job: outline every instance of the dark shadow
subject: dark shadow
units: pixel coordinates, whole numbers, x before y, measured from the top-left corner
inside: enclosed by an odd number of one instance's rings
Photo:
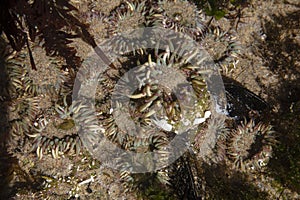
[[[33,182],[20,167],[17,159],[12,154],[8,152],[7,147],[8,144],[11,140],[10,130],[10,126],[8,116],[8,106],[11,101],[11,97],[9,96],[9,92],[7,89],[10,81],[8,75],[5,65],[5,61],[6,47],[6,42],[0,37],[0,83],[0,199],[8,199],[14,195],[17,189],[30,188],[33,184]],[[19,176],[20,181],[15,182],[16,176]]]
[[[294,81],[287,81],[283,82],[279,90],[278,99],[281,105],[281,109],[278,113],[274,114],[274,118],[273,122],[275,131],[278,133],[278,144],[274,150],[273,157],[270,162],[269,168],[273,177],[284,186],[300,194],[300,126],[300,80]]]
[[[299,8],[297,11],[286,13],[286,15],[282,15],[274,14],[270,20],[267,20],[263,23],[267,37],[265,41],[261,41],[259,47],[260,51],[256,52],[264,61],[266,67],[267,65],[271,71],[278,75],[279,83],[277,88],[269,88],[269,97],[268,102],[275,102],[278,106],[278,110],[272,114],[272,123],[276,132],[278,133],[278,138],[279,144],[275,147],[273,157],[270,162],[269,169],[271,174],[281,185],[293,191],[300,192],[300,124],[300,56],[300,37],[299,32],[300,28],[300,4],[296,5],[292,5]]]
[[[213,166],[205,163],[199,164],[201,163],[192,157],[194,156],[188,156],[185,154],[173,164],[170,173],[170,179],[171,186],[178,199],[190,200],[205,199],[230,199],[234,200],[239,199],[251,199],[255,200],[262,199],[266,199],[268,195],[255,186],[251,183],[247,182],[245,175],[238,172],[233,172],[226,166],[221,164]]]
[[[300,15],[300,10],[290,13],[285,16],[276,16],[274,15],[270,21],[263,22],[267,37],[264,43],[263,41],[260,46],[261,47],[259,53],[260,57],[264,58],[265,66],[268,66],[273,72],[277,72],[279,76],[283,77],[290,74],[295,74],[295,73],[299,75],[300,71],[295,68],[296,64],[299,60],[300,50],[299,38],[299,34],[297,30],[299,31],[300,27],[300,23],[299,19]]]
[[[244,200],[248,199],[254,200],[265,199],[268,197],[267,193],[263,192],[258,188],[251,183],[247,182],[244,175],[238,172],[229,172],[224,165],[211,166],[203,163],[202,168],[204,176],[204,180],[206,183],[205,191],[206,195],[209,194],[209,199],[240,200],[238,199]]]
[[[72,68],[76,69],[80,66],[81,62],[80,58],[76,54],[77,52],[75,48],[69,46],[73,38],[80,38],[93,47],[97,47],[93,37],[87,32],[87,26],[74,16],[74,11],[78,10],[70,4],[68,0],[64,0],[54,1],[50,0],[30,1],[23,0],[19,1],[3,0],[5,1],[1,1],[0,16],[0,32],[3,32],[9,40],[10,44],[16,51],[20,51],[25,46],[27,46],[30,57],[32,68],[35,69],[34,58],[32,57],[29,40],[33,41],[37,40],[41,42],[42,46],[46,52],[48,56],[58,56],[62,57],[66,60],[67,66],[63,66],[63,68]]]
[[[268,114],[270,111],[270,105],[257,95],[252,92],[244,87],[242,84],[230,78],[226,77],[222,77],[224,84],[225,89],[227,104],[227,111],[230,117],[234,118],[237,122],[243,121],[245,119],[250,120],[251,118],[254,119],[263,120],[264,116]]]
[[[12,177],[12,173],[11,169],[13,164],[16,161],[13,159],[11,159],[6,149],[6,142],[9,136],[8,134],[9,132],[9,127],[7,115],[8,115],[7,106],[7,102],[9,102],[9,98],[8,93],[6,90],[9,79],[4,65],[5,59],[4,61],[1,56],[0,65],[0,181],[0,199],[7,199],[8,196],[10,192],[9,189],[9,183]],[[0,47],[2,52],[0,53],[4,53],[5,44],[3,39],[1,37],[0,39]],[[10,164],[9,160],[13,160]]]

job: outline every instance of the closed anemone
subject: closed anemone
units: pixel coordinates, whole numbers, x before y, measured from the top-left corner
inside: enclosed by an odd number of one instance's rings
[[[63,66],[64,62],[61,58],[55,57],[48,57],[42,47],[38,46],[34,46],[33,55],[37,70],[33,70],[29,64],[26,65],[26,73],[24,77],[24,81],[26,86],[25,91],[30,94],[38,94],[57,93],[62,83],[64,77],[62,72],[60,68]]]
[[[197,10],[196,6],[191,3],[187,1],[181,1],[183,0],[177,1],[167,0],[165,1],[161,1],[160,0],[159,5],[163,10],[165,18],[166,26],[168,21],[172,21],[181,25],[188,28],[195,27],[196,25]]]

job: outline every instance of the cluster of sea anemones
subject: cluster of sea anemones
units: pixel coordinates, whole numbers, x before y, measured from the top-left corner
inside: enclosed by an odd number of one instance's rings
[[[148,2],[128,1],[119,5],[106,15],[105,19],[101,18],[101,22],[107,27],[109,40],[103,45],[110,47],[113,53],[121,55],[115,69],[108,69],[100,79],[104,84],[100,83],[101,90],[96,92],[96,110],[101,125],[104,129],[104,135],[118,146],[129,151],[151,150],[150,146],[158,145],[156,149],[161,149],[164,143],[172,138],[182,127],[182,119],[193,123],[194,118],[204,118],[205,112],[210,110],[210,98],[204,73],[211,73],[206,69],[197,68],[203,60],[202,53],[186,44],[179,44],[177,38],[172,35],[164,37],[154,32],[146,33],[143,28],[152,27],[158,27],[186,34],[205,47],[212,48],[206,44],[211,41],[205,41],[206,36],[215,34],[213,40],[225,44],[225,50],[221,52],[219,56],[224,53],[227,57],[231,57],[230,49],[235,38],[228,39],[229,34],[221,33],[220,29],[213,31],[206,27],[200,16],[200,12],[193,3],[186,1],[170,1]],[[131,136],[135,134],[125,129],[118,123],[123,120],[117,111],[119,107],[127,106],[126,111],[134,126],[136,131],[142,131],[152,126],[158,127],[163,130],[160,135],[161,141],[155,144],[148,136],[142,142],[136,137]],[[180,101],[180,96],[186,96],[190,86],[193,90],[196,100],[193,105],[194,109],[191,113],[185,113],[183,105]],[[219,139],[217,147],[209,156],[216,162],[223,159],[225,153],[223,139]],[[183,76],[188,86],[180,85],[177,78],[166,71],[177,71]],[[164,81],[172,82],[179,87],[168,88],[168,84],[164,85]],[[130,170],[125,167],[123,171],[124,177],[130,177]],[[109,98],[114,98],[115,105],[109,106]],[[210,131],[225,132],[225,128]],[[154,82],[160,77],[160,82]],[[127,75],[130,71],[134,75]],[[150,51],[149,46],[154,47]],[[179,8],[174,11],[173,7]],[[114,70],[118,71],[110,74]],[[169,5],[173,6],[171,10]]]
[[[188,61],[195,58],[189,52],[185,53],[183,59],[170,53],[160,53],[156,59],[152,52],[148,52],[143,56],[148,57],[146,62],[132,69],[125,74],[116,85],[112,97],[114,104],[112,108],[112,113],[105,112],[103,116],[103,127],[105,127],[107,136],[114,141],[123,141],[118,136],[120,130],[116,127],[121,125],[115,121],[122,115],[114,114],[119,107],[126,107],[128,113],[133,122],[137,124],[141,127],[146,126],[158,126],[168,132],[178,132],[182,125],[181,119],[188,120],[190,125],[193,124],[193,115],[199,117],[203,117],[205,112],[209,110],[210,106],[209,96],[204,77]],[[184,114],[189,111],[184,111],[184,103],[188,103],[196,109]],[[179,102],[186,100],[184,97],[191,93],[189,102]],[[168,56],[172,56],[171,60]],[[191,96],[194,95],[194,100]],[[196,95],[199,99],[197,101]]]
[[[232,119],[210,119],[199,127],[199,131],[194,140],[193,148],[199,159],[204,161],[209,164],[220,164],[222,163],[227,165],[231,168],[235,170],[244,172],[249,171],[261,171],[268,163],[272,155],[273,146],[276,145],[276,136],[271,125],[260,122],[256,123],[254,119],[246,120],[235,127],[236,122],[233,122]]]
[[[65,154],[79,154],[82,150],[83,144],[97,148],[100,134],[124,150],[138,153],[159,152],[166,156],[161,158],[165,163],[169,160],[168,142],[183,130],[189,131],[188,126],[198,126],[194,134],[195,141],[186,141],[193,144],[198,157],[209,163],[217,163],[227,159],[232,168],[240,170],[256,169],[266,165],[271,154],[274,137],[270,126],[252,121],[243,123],[230,134],[223,119],[208,119],[212,108],[206,79],[212,71],[205,67],[207,55],[201,50],[190,45],[193,42],[207,50],[216,62],[222,66],[224,71],[236,63],[239,49],[234,34],[223,30],[217,26],[209,26],[201,17],[201,12],[194,3],[184,0],[134,1],[118,1],[108,8],[107,0],[100,3],[104,8],[91,2],[88,7],[93,11],[82,15],[90,20],[90,31],[97,40],[110,38],[103,44],[109,47],[111,52],[121,57],[114,61],[115,67],[104,71],[95,97],[95,105],[70,100],[77,69],[61,69],[64,61],[60,58],[46,56],[39,45],[32,47],[35,59],[37,70],[31,68],[28,54],[24,50],[8,57],[5,64],[10,82],[7,87],[9,95],[13,99],[11,107],[12,111],[9,120],[13,144],[14,139],[21,136],[29,138],[32,152],[36,152],[38,158],[43,159],[47,153],[54,158],[58,158]],[[132,165],[136,165],[134,158],[126,163],[121,162],[121,180],[132,183],[141,183],[147,175],[132,175]],[[164,183],[168,183],[168,169],[162,169],[149,174]],[[149,166],[138,166],[147,171],[155,168],[153,159],[148,161]],[[194,42],[185,41],[186,35]],[[127,116],[121,115],[125,108]],[[153,27],[150,33],[146,28]],[[183,163],[179,167],[185,170]],[[113,99],[112,105],[109,100]],[[159,30],[163,30],[161,35]]]
[[[63,126],[73,117],[69,115],[74,112],[63,108],[68,107],[65,97],[63,100],[60,95],[69,97],[72,90],[72,86],[70,86],[72,71],[65,71],[61,69],[63,62],[60,58],[51,58],[45,55],[40,46],[32,46],[34,56],[38,58],[35,59],[36,70],[31,67],[28,54],[25,48],[18,52],[12,52],[8,58],[6,59],[4,64],[8,78],[11,84],[7,85],[11,103],[6,105],[9,110],[8,121],[10,128],[9,140],[7,141],[10,149],[16,148],[15,144],[20,143],[17,141],[22,141],[24,137],[34,138],[45,137],[54,137],[63,138],[68,134],[60,133],[65,130]],[[26,141],[32,141],[33,147],[38,139],[34,140],[30,139]],[[64,102],[65,106],[59,106],[57,102]],[[52,145],[46,145],[48,149]],[[51,128],[46,128],[47,126],[51,126]],[[38,146],[43,145],[39,143]],[[72,123],[74,127],[74,122]]]

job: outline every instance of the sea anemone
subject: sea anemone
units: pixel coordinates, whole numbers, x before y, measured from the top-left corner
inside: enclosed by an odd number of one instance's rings
[[[276,142],[275,138],[274,133],[271,126],[266,124],[261,123],[255,124],[254,120],[250,120],[249,122],[244,122],[240,125],[233,131],[227,148],[228,152],[227,152],[229,157],[232,162],[232,168],[244,171],[249,170],[256,170],[261,168],[267,165],[268,161],[272,154],[272,147]]]
[[[224,74],[228,74],[235,66],[238,62],[238,60],[240,53],[241,48],[236,35],[232,30],[225,31],[223,30],[218,26],[210,26],[207,31],[207,33],[203,39],[203,40],[199,41],[200,45],[211,55],[216,64],[220,65],[222,70]]]
[[[147,27],[149,22],[146,18],[147,13],[146,8],[145,1],[139,3],[135,2],[133,3],[126,1],[126,3],[120,6],[113,12],[109,18],[109,25],[108,30],[109,36],[114,38],[108,40],[107,45],[111,47],[115,53],[119,53],[121,54],[133,52],[134,53],[139,52],[137,53],[142,53],[144,48],[144,39],[143,35],[144,33],[142,28]]]
[[[189,1],[183,0],[160,0],[155,10],[156,14],[153,15],[152,19],[154,24],[158,26],[162,26],[165,28],[171,29],[177,32],[186,33],[192,38],[196,40],[200,40],[204,36],[206,27],[200,19],[199,12],[196,5]]]
[[[35,61],[37,68],[37,70],[32,69],[27,51],[24,49],[17,53],[7,61],[8,69],[9,76],[12,83],[16,90],[19,94],[19,96],[26,95],[31,97],[42,94],[57,94],[60,87],[64,79],[61,69],[60,69],[63,63],[62,59],[56,58],[48,57],[39,45],[31,47],[34,49],[33,53],[36,57]]]
[[[206,125],[201,125],[198,130],[199,130],[196,137],[195,138],[194,146],[193,147],[196,151],[198,157],[205,161],[207,164],[219,163],[225,159],[226,155],[226,142],[228,138],[229,134],[229,130],[226,126],[224,119],[220,119],[214,118],[212,119],[207,121]]]
[[[100,12],[107,16],[109,16],[110,13],[118,7],[119,7],[122,1],[120,0],[116,0],[112,1],[108,0],[96,0],[98,1],[93,1],[88,5],[89,9],[93,12]]]
[[[173,57],[173,59],[168,59],[166,54],[162,54],[156,59],[152,59],[151,55],[148,56],[148,61],[133,70],[137,80],[133,81],[128,79],[127,90],[125,86],[120,85],[121,88],[116,91],[122,93],[125,99],[129,97],[130,98],[129,111],[133,120],[142,124],[161,124],[164,120],[166,123],[163,129],[170,131],[171,130],[176,131],[179,122],[183,116],[182,111],[184,104],[178,99],[184,99],[185,94],[193,91],[187,91],[193,88],[195,89],[195,93],[200,97],[198,100],[194,99],[193,106],[196,108],[191,112],[199,117],[203,116],[205,111],[209,110],[210,103],[209,102],[209,97],[204,80],[199,78],[201,75],[194,72],[190,65],[185,60],[178,57]],[[188,84],[187,80],[192,79],[192,83]],[[128,87],[134,87],[137,88],[133,91]],[[190,117],[193,115],[183,114]],[[152,119],[154,115],[156,119]],[[172,128],[168,128],[168,126],[172,126]],[[186,74],[189,77],[185,77]],[[192,122],[192,119],[188,119]]]
[[[54,137],[50,138],[46,136],[39,136],[35,137],[31,151],[35,151],[39,159],[42,159],[43,155],[48,153],[52,155],[53,158],[59,158],[59,156],[64,154],[67,153],[72,154],[70,153],[75,153],[78,155],[81,150],[82,150],[83,146],[81,141],[78,135],[74,134],[75,135],[66,135],[66,136],[62,138]]]
[[[81,14],[81,17],[84,18],[89,27],[89,31],[94,38],[97,43],[101,41],[105,38],[109,38],[108,31],[109,20],[108,16],[105,15],[96,11],[92,11],[92,12],[87,11],[87,12]],[[78,41],[76,41],[80,44],[82,42]],[[79,49],[78,49],[79,51],[81,50]]]
[[[33,120],[32,124],[30,131],[27,135],[28,137],[33,138],[32,145],[32,151],[36,151],[37,155],[40,159],[44,156],[42,154],[51,153],[54,158],[58,158],[62,154],[68,152],[72,152],[74,149],[77,155],[82,148],[82,144],[80,139],[77,133],[78,131],[77,127],[76,127],[74,118],[78,116],[80,110],[84,107],[82,104],[75,102],[68,104],[66,95],[63,99],[63,106],[56,102],[54,106],[50,104],[49,106],[39,110],[37,117]]]
[[[40,97],[22,97],[24,98],[13,99],[7,108],[9,112],[8,111],[7,120],[7,130],[9,130],[9,134],[8,145],[11,150],[16,148],[18,146],[15,144],[22,142],[25,135],[26,135],[31,132],[30,131],[33,120],[37,117],[38,111],[40,107],[39,108],[39,103],[41,99]]]

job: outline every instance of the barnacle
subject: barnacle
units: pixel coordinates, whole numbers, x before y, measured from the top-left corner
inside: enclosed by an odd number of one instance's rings
[[[275,138],[274,133],[271,126],[261,123],[256,124],[252,119],[248,122],[244,122],[235,129],[232,134],[227,148],[228,150],[228,155],[232,162],[233,168],[237,169],[241,169],[242,171],[251,170],[258,170],[265,166],[268,162],[272,154],[272,147],[276,142]]]
[[[187,33],[191,37],[197,40],[201,39],[205,33],[205,27],[200,20],[199,11],[196,5],[189,1],[183,0],[175,1],[177,0],[160,0],[156,9],[155,8],[156,14],[153,15],[152,19],[155,25],[161,25],[165,28],[171,29],[177,32]]]

